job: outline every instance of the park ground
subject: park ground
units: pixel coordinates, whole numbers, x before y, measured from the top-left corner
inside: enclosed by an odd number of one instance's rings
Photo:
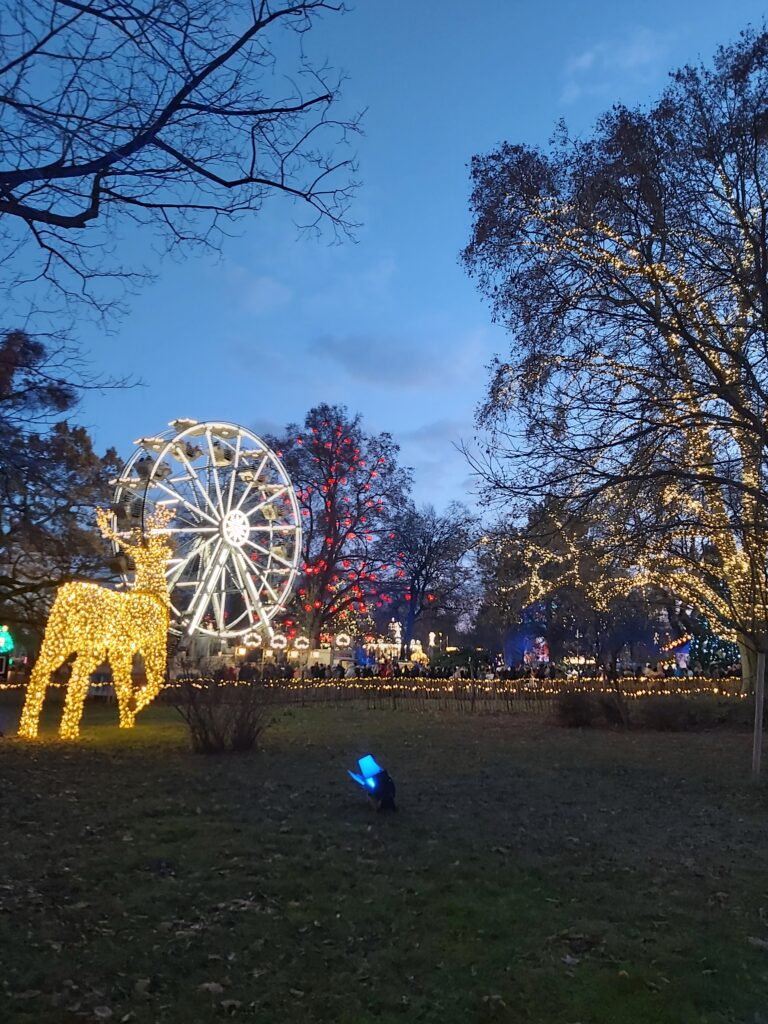
[[[171,708],[149,708],[133,732],[115,729],[113,709],[89,709],[81,745],[56,742],[50,717],[41,742],[0,741],[2,820],[0,842],[0,1019],[5,1024],[59,1024],[103,1020],[141,1024],[205,1024],[226,1019],[298,1024],[532,1022],[548,1024],[768,1024],[768,797],[748,784],[750,734],[723,730],[676,734],[559,729],[532,715],[480,715],[378,710],[348,704],[283,711],[256,754],[206,757],[189,752],[183,727]],[[399,813],[376,817],[345,771],[370,750],[397,780]]]

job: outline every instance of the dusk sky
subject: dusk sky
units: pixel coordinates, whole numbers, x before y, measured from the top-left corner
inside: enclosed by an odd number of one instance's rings
[[[347,72],[340,114],[366,108],[365,136],[357,142],[361,187],[351,214],[360,226],[356,241],[335,245],[296,236],[298,209],[276,196],[259,216],[240,222],[217,260],[208,255],[161,263],[156,281],[133,300],[117,334],[106,337],[84,326],[80,338],[91,350],[94,370],[141,377],[145,387],[87,397],[81,415],[101,449],[112,444],[127,458],[135,438],[160,431],[174,417],[233,420],[259,431],[276,431],[320,401],[342,403],[363,414],[367,430],[391,432],[402,447],[402,462],[414,468],[416,500],[443,506],[453,498],[471,500],[469,469],[453,443],[473,437],[473,413],[484,392],[488,361],[508,343],[457,260],[470,232],[468,164],[473,154],[489,150],[502,141],[544,144],[561,117],[576,131],[585,134],[601,111],[616,101],[644,103],[658,95],[670,69],[702,57],[708,61],[719,43],[732,41],[746,25],[763,23],[763,5],[693,0],[537,4],[483,0],[471,5],[453,0],[361,0],[355,9],[312,30],[309,51]],[[152,267],[158,262],[147,236],[130,241],[131,256]]]

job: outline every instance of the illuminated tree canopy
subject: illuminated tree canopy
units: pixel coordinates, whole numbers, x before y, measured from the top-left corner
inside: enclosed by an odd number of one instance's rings
[[[590,541],[603,547],[609,560],[632,572],[633,584],[652,583],[672,590],[710,616],[719,633],[739,640],[744,654],[768,646],[768,529],[763,485],[768,427],[768,131],[768,33],[749,31],[734,46],[717,51],[712,67],[687,67],[676,73],[658,102],[648,111],[614,108],[600,119],[591,138],[573,140],[561,126],[548,152],[510,144],[472,161],[474,230],[463,260],[514,339],[509,360],[497,362],[480,420],[489,442],[475,465],[486,481],[490,500],[503,499],[519,511],[526,503],[555,494],[565,511],[592,523]]]
[[[304,572],[298,588],[295,611],[303,630],[317,642],[322,631],[345,625],[347,613],[365,614],[378,603],[381,607],[390,601],[387,581],[405,578],[398,554],[391,551],[391,520],[395,510],[403,506],[410,486],[410,472],[397,465],[398,447],[389,434],[370,435],[363,430],[360,415],[351,417],[345,408],[323,404],[311,409],[302,425],[290,424],[283,437],[270,439],[269,444],[278,451],[295,486],[302,513]]]

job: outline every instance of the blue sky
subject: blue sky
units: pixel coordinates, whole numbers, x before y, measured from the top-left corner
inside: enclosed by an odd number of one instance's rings
[[[361,224],[356,243],[334,245],[298,237],[291,203],[277,196],[259,217],[240,224],[237,236],[226,240],[219,260],[208,256],[162,262],[155,282],[134,299],[116,335],[104,337],[84,326],[81,336],[95,369],[141,377],[144,387],[87,397],[80,414],[101,449],[112,444],[127,458],[134,438],[161,430],[171,418],[229,419],[258,430],[276,430],[320,401],[337,402],[362,413],[368,430],[389,430],[401,445],[403,463],[414,467],[416,499],[442,506],[453,498],[471,500],[469,470],[453,443],[473,436],[473,413],[483,394],[489,361],[507,342],[457,261],[470,231],[468,165],[473,153],[487,151],[503,140],[544,145],[558,118],[584,134],[602,110],[618,100],[631,104],[649,101],[663,88],[668,70],[711,54],[719,43],[733,40],[747,23],[762,24],[763,7],[751,2],[725,4],[708,0],[648,0],[644,3],[489,0],[361,0],[346,16],[328,18],[309,39],[309,50],[348,72],[342,105],[348,112],[366,107],[365,136],[356,144],[362,184],[352,215]],[[131,258],[153,264],[150,238],[131,239]]]

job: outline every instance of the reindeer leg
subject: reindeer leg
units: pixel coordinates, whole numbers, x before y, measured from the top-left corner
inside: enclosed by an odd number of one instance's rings
[[[35,738],[38,733],[39,720],[43,703],[50,680],[51,673],[65,660],[66,655],[62,655],[58,650],[54,655],[44,644],[32,673],[28,686],[26,698],[19,725],[18,734],[26,738]]]
[[[119,717],[119,724],[121,728],[129,728],[135,725],[136,702],[133,692],[133,683],[132,674],[133,654],[129,650],[128,654],[121,652],[110,656],[110,663],[112,668],[113,684],[118,703]]]
[[[65,705],[59,730],[59,734],[62,739],[77,739],[79,735],[79,727],[91,675],[102,659],[98,655],[82,653],[77,656],[74,663],[66,697]]]
[[[165,680],[165,675],[167,643],[165,634],[155,642],[151,643],[143,653],[145,665],[146,683],[136,695],[137,711],[139,711],[153,701],[160,691]]]

